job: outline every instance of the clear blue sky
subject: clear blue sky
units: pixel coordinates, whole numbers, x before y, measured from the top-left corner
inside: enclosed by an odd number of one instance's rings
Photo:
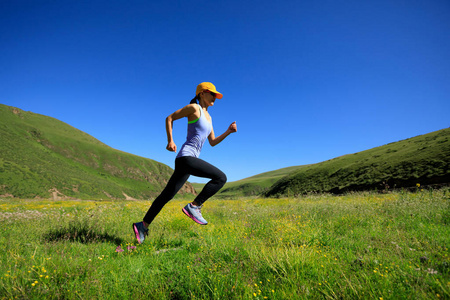
[[[174,167],[175,154],[167,151],[164,121],[167,115],[187,104],[194,95],[197,84],[203,81],[212,81],[224,96],[211,110],[216,135],[221,134],[233,120],[237,122],[238,131],[215,148],[205,145],[201,157],[222,169],[232,181],[284,167],[315,163],[445,128],[450,127],[450,0],[416,0],[338,1],[334,0],[284,1],[77,1],[38,1],[0,0],[0,103],[57,118],[95,137],[113,148],[156,160]],[[175,123],[175,141],[180,148],[186,137],[186,120],[180,120]],[[190,182],[204,182],[192,176]]]

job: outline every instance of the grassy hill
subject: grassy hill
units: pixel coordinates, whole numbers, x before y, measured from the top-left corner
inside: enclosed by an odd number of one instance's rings
[[[278,181],[266,192],[264,196],[296,195],[311,192],[323,192],[340,193],[353,191],[408,187],[413,187],[418,183],[422,185],[450,183],[450,128],[423,135],[364,151],[339,157],[323,162],[303,167]]]
[[[220,191],[217,197],[224,198],[229,198],[243,196],[252,196],[259,195],[264,192],[268,190],[272,185],[280,179],[295,171],[306,166],[293,166],[259,174],[254,176],[250,177],[237,181],[232,182],[228,182]],[[198,193],[205,184],[192,183]]]
[[[216,196],[220,198],[229,198],[243,196],[265,196],[269,197],[278,196],[296,195],[311,192],[322,192],[341,193],[350,191],[371,190],[380,190],[405,187],[414,187],[418,182],[422,185],[450,183],[450,129],[445,129],[435,132],[401,141],[353,154],[343,156],[316,164],[290,167],[260,174],[234,182],[228,182]],[[205,184],[193,183],[194,187],[198,193]]]
[[[159,194],[172,173],[172,169],[166,165],[153,160],[137,156],[116,150],[102,143],[93,137],[56,119],[0,104],[0,195],[27,198],[39,197],[44,198],[69,197],[83,199],[123,199],[128,198],[147,199]],[[184,187],[185,192],[194,192],[193,188],[189,184]]]

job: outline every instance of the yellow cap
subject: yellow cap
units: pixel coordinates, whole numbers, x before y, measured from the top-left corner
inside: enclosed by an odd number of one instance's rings
[[[201,92],[205,90],[211,91],[212,92],[216,94],[216,98],[219,99],[220,99],[224,96],[219,92],[217,91],[215,86],[212,83],[208,82],[203,82],[198,85],[196,91],[196,95],[197,95]]]

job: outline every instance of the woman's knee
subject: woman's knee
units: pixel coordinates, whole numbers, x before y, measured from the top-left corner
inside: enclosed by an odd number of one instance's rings
[[[227,177],[225,173],[221,172],[218,176],[216,180],[217,180],[218,183],[222,184],[222,187],[227,181]]]

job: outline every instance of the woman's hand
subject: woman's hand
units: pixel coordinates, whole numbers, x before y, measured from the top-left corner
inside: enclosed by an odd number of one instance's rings
[[[237,127],[236,122],[234,122],[229,126],[228,131],[231,133],[237,132]]]
[[[167,144],[166,148],[167,150],[172,152],[176,152],[177,148],[176,144],[172,141],[171,141]]]
[[[214,130],[212,129],[210,134],[208,137],[210,144],[213,147],[222,142],[228,135],[232,133],[237,132],[237,127],[236,122],[233,122],[223,134],[216,138],[214,134]]]

